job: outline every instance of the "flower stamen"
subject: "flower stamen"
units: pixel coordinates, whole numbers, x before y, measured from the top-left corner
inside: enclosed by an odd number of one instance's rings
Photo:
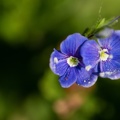
[[[107,49],[104,49],[99,51],[100,56],[100,60],[105,61],[107,60],[109,56],[108,53],[105,53],[109,51]]]
[[[68,63],[70,67],[74,67],[78,65],[79,61],[78,58],[71,56],[68,58],[67,59],[67,63]]]

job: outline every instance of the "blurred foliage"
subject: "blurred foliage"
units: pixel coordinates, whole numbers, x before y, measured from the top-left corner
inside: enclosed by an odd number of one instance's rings
[[[118,120],[119,118],[120,104],[119,106],[120,97],[119,93],[120,89],[120,81],[113,81],[106,79],[98,79],[97,83],[91,88],[84,88],[74,85],[70,88],[66,89],[61,88],[58,81],[58,77],[51,72],[49,68],[49,58],[52,51],[54,47],[59,48],[60,42],[66,38],[70,34],[77,32],[82,33],[87,27],[91,27],[95,25],[100,19],[104,18],[108,19],[119,15],[120,8],[119,7],[120,1],[118,0],[78,0],[12,0],[0,0],[0,120],[114,120]],[[116,29],[120,29],[120,24],[119,22],[113,27]]]

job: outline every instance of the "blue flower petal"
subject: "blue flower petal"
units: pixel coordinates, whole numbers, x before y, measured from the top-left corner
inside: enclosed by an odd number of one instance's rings
[[[76,82],[76,76],[75,69],[76,68],[72,67],[73,68],[69,67],[64,75],[59,78],[59,81],[62,87],[64,88],[68,88],[69,87]]]
[[[120,71],[116,72],[115,73],[110,75],[108,78],[110,78],[112,80],[116,80],[120,78]]]
[[[82,67],[80,71],[78,68],[77,73],[77,82],[76,83],[81,86],[86,87],[90,87],[94,85],[97,80],[98,76],[93,74],[91,69],[89,72],[87,71],[83,68]]]
[[[111,47],[110,46],[111,40],[109,38],[106,38],[102,39],[98,39],[98,42],[100,46],[101,47],[105,49],[108,48],[110,49]]]
[[[120,30],[116,30],[115,33],[116,34],[119,36],[120,36]]]
[[[78,33],[76,33],[71,35],[70,35],[62,42],[60,46],[61,50],[61,52],[70,56],[74,56],[76,52],[80,46],[80,45],[84,44],[82,43],[86,41],[84,40],[87,40],[87,38],[83,36]]]
[[[120,71],[115,71],[113,72],[101,72],[100,75],[102,78],[110,78],[111,80],[115,80],[120,79]]]
[[[109,50],[109,55],[111,56],[108,60],[103,62],[102,60],[100,63],[100,67],[101,69],[100,76],[104,78],[117,79],[119,79],[120,77],[120,30],[116,31],[114,31],[111,35],[110,37],[103,39],[101,39],[98,41],[101,47],[104,48],[105,48]]]
[[[50,67],[53,72],[58,75],[60,74],[58,72],[57,74],[56,68],[56,64],[61,60],[66,58],[67,56],[58,51],[54,49],[54,50],[51,55],[50,60]]]
[[[111,62],[114,63],[118,64],[119,68],[120,66],[119,67],[120,61],[120,49],[117,49],[113,48],[115,49],[111,50],[110,55],[112,55]]]
[[[67,59],[62,59],[64,60],[60,60],[56,65],[56,71],[60,77],[61,75],[62,77],[63,73],[64,75],[67,70],[69,66],[67,63]]]
[[[120,48],[116,49],[114,47],[114,49],[110,51],[110,55],[112,55],[112,59],[120,62]]]
[[[103,39],[99,39],[98,41],[101,47],[109,49],[109,50],[120,49],[120,31],[115,31],[113,32],[112,32],[111,36],[110,36],[107,38]]]
[[[117,79],[119,79],[120,77],[120,63],[116,61],[112,60],[110,61],[102,62],[100,63],[101,65],[100,64],[101,68],[100,76],[104,78]]]
[[[99,61],[99,49],[100,49],[97,43],[95,42],[97,41],[91,40],[87,41],[86,41],[81,48],[81,55],[83,59],[83,63],[87,66],[91,66],[91,68],[95,67],[95,66]]]
[[[112,48],[110,52],[110,53],[113,57],[113,59],[119,60],[120,63],[120,36],[116,36],[116,38],[114,38],[113,42],[111,44],[111,48]],[[115,36],[114,35],[114,37],[115,37]]]
[[[104,62],[101,62],[102,66],[101,64],[101,70],[105,72],[108,71],[112,72],[115,71],[120,70],[120,63],[116,61],[112,60]]]

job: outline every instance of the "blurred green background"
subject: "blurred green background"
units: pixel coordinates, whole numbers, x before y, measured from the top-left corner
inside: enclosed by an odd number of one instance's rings
[[[0,0],[0,120],[120,120],[119,112],[120,113],[120,80],[113,81],[108,79],[98,79],[97,83],[93,86],[89,88],[85,88],[74,85],[68,89],[64,89],[60,87],[58,80],[58,76],[53,74],[49,67],[49,59],[50,55],[54,48],[59,49],[59,45],[61,41],[65,39],[68,35],[77,32],[82,33],[86,27],[91,27],[97,22],[100,17],[104,17],[108,19],[112,17],[118,16],[120,13],[120,0]],[[120,24],[119,22],[113,27],[116,29],[120,29]]]

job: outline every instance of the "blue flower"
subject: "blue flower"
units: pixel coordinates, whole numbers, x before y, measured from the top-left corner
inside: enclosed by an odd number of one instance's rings
[[[116,30],[118,31],[112,31],[111,35],[109,37],[102,39],[98,39],[98,44],[96,41],[92,40],[90,40],[86,42],[85,43],[81,49],[81,56],[83,57],[83,61],[86,66],[86,70],[88,66],[91,68],[95,68],[97,73],[102,77],[105,78],[115,79],[119,79],[120,77],[120,30]]]
[[[59,51],[55,49],[54,50],[51,55],[50,60],[50,67],[52,71],[56,74],[60,76],[59,79],[59,81],[62,87],[67,88],[71,86],[72,84],[76,83],[84,87],[89,87],[93,85],[96,81],[97,79],[97,75],[95,75],[93,69],[89,70],[89,71],[85,70],[85,67],[82,61],[82,58],[80,54],[80,50],[82,45],[88,40],[87,38],[83,36],[78,33],[76,33],[74,34],[70,35],[61,43],[60,47],[60,51]],[[89,67],[87,68],[89,69]]]

